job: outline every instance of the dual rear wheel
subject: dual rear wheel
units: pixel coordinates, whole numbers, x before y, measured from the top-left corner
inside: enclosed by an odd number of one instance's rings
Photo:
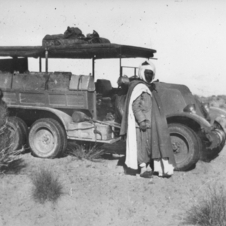
[[[10,150],[14,151],[15,150],[19,150],[21,149],[27,144],[28,128],[26,124],[23,120],[18,117],[8,117],[6,122],[5,131],[5,139],[7,144],[7,148]]]
[[[64,129],[60,123],[54,119],[48,118],[39,119],[33,123],[29,132],[27,125],[23,120],[18,117],[8,117],[7,122],[7,136],[9,141],[7,145],[10,146],[10,150],[19,150],[29,144],[32,154],[38,157],[45,158],[54,158],[58,156],[63,153],[67,146],[67,137]]]

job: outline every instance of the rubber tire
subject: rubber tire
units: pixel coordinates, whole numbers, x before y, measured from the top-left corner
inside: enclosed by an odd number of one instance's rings
[[[26,139],[25,135],[24,130],[22,127],[22,119],[21,119],[17,117],[8,117],[7,120],[7,134],[9,131],[9,135],[7,135],[11,138],[9,140],[10,150],[13,151],[20,150],[23,146],[25,143]],[[12,137],[11,135],[12,133]]]
[[[22,144],[25,145],[27,144],[28,136],[28,127],[24,120],[22,120],[22,119],[18,117],[14,117],[14,120],[15,118],[22,132]]]
[[[202,148],[202,143],[199,137],[193,130],[186,126],[182,124],[176,123],[172,123],[168,125],[169,129],[170,136],[171,138],[172,144],[176,142],[173,141],[183,142],[182,143],[186,149],[186,150],[183,149],[181,153],[176,153],[176,150],[173,145],[173,147],[175,159],[177,164],[175,170],[180,171],[187,171],[195,166],[195,165],[198,161],[200,157],[200,153]],[[178,154],[183,154],[181,155]]]
[[[54,158],[58,156],[64,152],[67,146],[67,138],[66,133],[64,129],[59,122],[51,118],[43,118],[34,122],[31,127],[29,134],[28,141],[29,139],[29,144],[32,154],[37,157],[44,158]],[[35,135],[40,134],[42,129],[42,132],[46,132],[52,137],[54,141],[54,145],[51,149],[44,152],[39,149],[42,149],[46,147],[44,146],[48,147],[44,144],[43,136],[41,136],[42,140],[41,142],[36,141],[39,138]],[[39,145],[45,145],[41,147]]]

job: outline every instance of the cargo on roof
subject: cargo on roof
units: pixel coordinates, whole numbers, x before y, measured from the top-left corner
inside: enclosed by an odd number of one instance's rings
[[[114,58],[135,58],[139,57],[146,58],[152,58],[156,52],[156,50],[140,47],[124,45],[115,44],[111,44],[79,44],[75,46],[65,47],[48,47],[48,48],[41,46],[0,46],[0,57],[32,57],[36,58],[40,57],[44,59],[46,51],[48,51],[48,58],[60,58],[89,59],[93,58],[97,59]]]

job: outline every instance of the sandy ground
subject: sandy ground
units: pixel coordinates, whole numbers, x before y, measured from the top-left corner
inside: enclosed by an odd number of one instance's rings
[[[183,222],[187,212],[203,193],[207,186],[216,184],[218,181],[226,186],[226,146],[217,158],[208,163],[199,161],[194,169],[188,172],[175,172],[173,176],[168,179],[155,176],[152,180],[124,174],[123,164],[123,156],[113,156],[109,155],[97,162],[93,162],[85,160],[79,160],[75,157],[69,156],[52,160],[35,158],[29,153],[22,155],[20,160],[14,163],[5,174],[0,175],[0,226],[82,226],[136,226],[140,225],[145,226],[188,226]],[[32,183],[30,178],[34,173],[43,168],[50,169],[62,184],[64,193],[55,204],[49,202],[42,204],[35,202],[32,196]],[[225,102],[214,97],[211,105],[224,107]],[[125,150],[124,143],[122,141],[111,150]]]
[[[124,170],[121,164],[122,157],[105,158],[98,162],[83,161],[71,156],[52,160],[35,158],[28,153],[23,155],[21,161],[16,162],[9,173],[1,176],[0,185],[0,225],[15,226],[31,226],[35,225],[40,226],[80,226],[124,226],[128,225],[135,226],[139,225],[166,226],[172,226],[183,225],[184,219],[186,212],[196,200],[203,191],[207,185],[216,183],[216,181],[220,181],[225,184],[226,160],[226,147],[217,158],[209,163],[198,162],[195,169],[188,172],[176,172],[172,177],[168,179],[155,176],[152,180],[124,174]],[[49,202],[42,204],[37,203],[33,200],[32,193],[32,185],[30,177],[33,173],[42,168],[50,169],[63,185],[64,193],[57,203],[53,204]]]

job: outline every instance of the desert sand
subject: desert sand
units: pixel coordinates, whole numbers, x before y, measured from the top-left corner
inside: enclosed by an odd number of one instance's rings
[[[138,176],[125,175],[123,165],[123,155],[106,155],[98,161],[81,160],[71,156],[54,159],[42,159],[33,157],[30,153],[23,154],[20,159],[13,164],[0,178],[0,226],[111,226],[136,226],[140,225],[145,226],[176,226],[185,225],[184,220],[187,212],[203,193],[206,187],[218,183],[226,184],[226,146],[219,154],[219,156],[210,162],[205,162],[199,161],[194,169],[187,172],[175,172],[171,178],[160,178],[154,175],[153,179],[145,179]],[[43,168],[51,170],[63,185],[63,194],[56,203],[47,202],[43,204],[35,202],[32,195],[32,186],[31,175]],[[125,149],[124,141],[117,144],[120,149]],[[223,106],[224,102],[219,101]]]

